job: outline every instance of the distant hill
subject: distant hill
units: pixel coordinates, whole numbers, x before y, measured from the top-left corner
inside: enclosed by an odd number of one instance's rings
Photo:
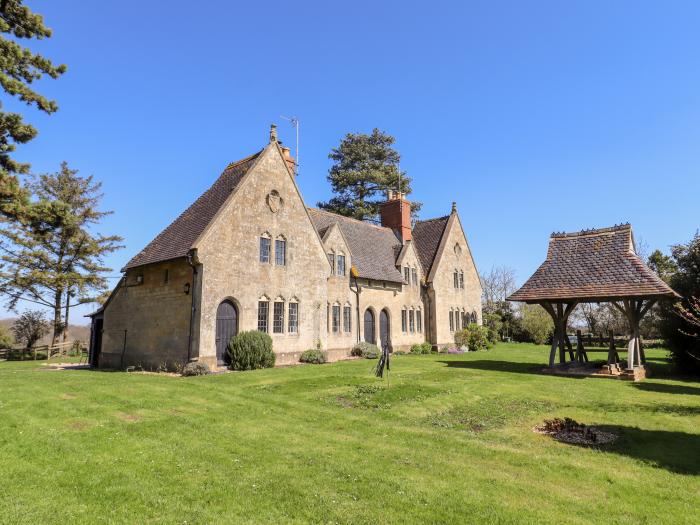
[[[85,342],[89,342],[90,333],[90,329],[89,325],[70,325],[69,326],[69,340],[77,340]],[[7,318],[3,319],[0,319],[0,327],[6,328],[9,331],[16,318]],[[38,345],[49,344],[51,343],[51,338],[52,332],[50,332],[41,339]]]

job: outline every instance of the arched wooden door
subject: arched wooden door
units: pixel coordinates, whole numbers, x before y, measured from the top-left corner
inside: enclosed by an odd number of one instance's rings
[[[389,315],[386,309],[383,309],[380,313],[380,346],[382,349],[386,347],[390,348],[390,322]]]
[[[375,323],[374,314],[371,309],[367,309],[364,314],[364,341],[374,344],[376,340],[375,337]]]
[[[217,365],[225,365],[227,361],[227,346],[231,337],[237,334],[238,330],[237,311],[235,305],[231,302],[227,300],[220,303],[217,310],[216,325],[216,347]]]

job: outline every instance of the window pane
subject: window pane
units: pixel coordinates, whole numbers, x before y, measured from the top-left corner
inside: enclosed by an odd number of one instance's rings
[[[337,275],[342,276],[346,275],[345,274],[345,256],[343,255],[338,255],[337,258]]]
[[[460,272],[459,279],[459,286],[462,290],[464,287],[464,276],[463,272]]]
[[[278,239],[275,243],[275,255],[276,265],[283,266],[286,264],[286,241]]]
[[[417,286],[418,284],[417,270],[414,267],[412,270],[412,281],[414,286]]]
[[[410,268],[408,267],[404,267],[404,283],[406,284],[410,284]]]
[[[333,253],[328,253],[328,259],[330,264],[331,270],[331,275],[334,275],[335,273],[335,257]]]
[[[414,314],[414,310],[409,310],[409,330],[410,332],[414,332],[415,331]]]
[[[292,303],[289,303],[288,322],[288,333],[297,333],[298,329],[298,303]]]
[[[344,332],[349,333],[351,332],[351,307],[347,306],[345,306],[343,312],[343,314]]]
[[[271,239],[264,237],[260,237],[260,262],[265,263],[270,263],[270,247]]]
[[[458,282],[458,274],[456,270],[453,275],[454,287],[454,288],[458,288],[459,287]]]
[[[264,332],[268,332],[268,319],[269,301],[259,301],[258,306],[258,331]]]
[[[454,331],[454,324],[453,315],[453,311],[450,311],[449,314],[449,327],[450,331]]]
[[[283,333],[284,329],[284,302],[275,302],[273,312],[273,333]]]
[[[406,310],[404,309],[402,309],[401,314],[401,321],[402,331],[405,332],[407,331],[407,325]]]
[[[419,333],[422,332],[422,317],[421,312],[422,311],[418,310],[416,312],[416,324],[417,330]]]
[[[340,306],[335,304],[332,308],[332,330],[335,334],[336,333],[340,331]]]

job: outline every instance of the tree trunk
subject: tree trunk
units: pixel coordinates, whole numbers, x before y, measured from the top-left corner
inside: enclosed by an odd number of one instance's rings
[[[55,293],[54,300],[54,316],[53,327],[52,346],[56,345],[59,337],[61,333],[61,309],[62,289],[59,288]]]
[[[71,293],[69,288],[66,295],[66,301],[64,321],[65,323],[63,330],[63,336],[62,338],[63,342],[67,342],[69,335],[69,319],[70,303]]]

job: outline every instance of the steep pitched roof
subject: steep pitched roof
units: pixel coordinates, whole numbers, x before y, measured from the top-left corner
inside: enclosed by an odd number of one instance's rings
[[[412,236],[416,250],[420,259],[425,275],[429,275],[449,219],[449,216],[442,217],[416,222],[413,229]]]
[[[320,234],[333,224],[337,223],[350,248],[353,264],[357,269],[360,277],[375,280],[380,280],[399,283],[403,281],[403,277],[395,265],[396,255],[402,244],[391,229],[379,226],[314,208],[308,208],[309,214],[316,229]]]
[[[228,166],[210,188],[205,192],[189,207],[157,236],[140,252],[129,261],[124,269],[132,268],[156,262],[185,257],[191,248],[227,199],[231,195],[260,154],[259,152],[251,156],[233,163]]]
[[[608,300],[617,298],[675,296],[675,292],[644,264],[634,251],[631,225],[627,224],[608,228],[582,231],[577,233],[554,233],[550,238],[547,258],[544,262],[520,289],[511,295],[507,300],[530,302],[577,299],[582,300]]]

